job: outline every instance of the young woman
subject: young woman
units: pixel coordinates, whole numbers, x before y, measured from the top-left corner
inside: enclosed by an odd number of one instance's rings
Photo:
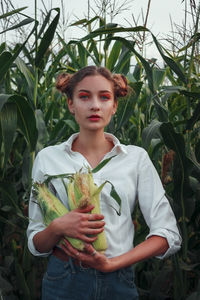
[[[95,183],[99,185],[106,180],[110,181],[115,187],[122,200],[121,216],[117,215],[115,211],[109,204],[113,201],[110,196],[110,185],[105,185],[101,193],[101,214],[89,214],[94,206],[89,206],[82,210],[77,209],[53,221],[48,227],[44,227],[39,207],[32,196],[30,200],[29,210],[30,222],[27,232],[29,249],[34,256],[50,256],[47,271],[43,278],[42,300],[86,300],[103,299],[108,300],[112,297],[116,299],[138,299],[138,294],[134,282],[133,265],[142,260],[155,256],[162,258],[169,256],[179,250],[181,243],[181,238],[178,231],[175,218],[167,199],[158,175],[145,150],[139,147],[131,145],[127,146],[121,144],[115,136],[104,132],[104,129],[117,109],[117,99],[127,95],[128,89],[126,78],[122,75],[117,74],[113,75],[106,68],[91,66],[82,69],[73,75],[63,74],[58,77],[57,88],[66,95],[69,109],[74,116],[80,128],[80,132],[71,136],[67,141],[61,144],[48,147],[39,152],[36,158],[33,169],[33,180],[43,182],[46,174],[52,175],[66,173],[74,173],[84,166],[95,167],[104,159],[114,156],[99,172],[93,174]],[[135,247],[133,246],[134,226],[131,217],[137,197],[140,207],[149,228],[149,233],[145,241]],[[86,244],[84,253],[79,251],[71,246],[68,241],[62,248],[57,247],[58,242],[65,235],[83,240]],[[106,234],[108,247],[104,254],[97,253],[91,244],[96,239],[96,235],[104,230]],[[67,207],[67,196],[60,179],[51,181],[51,189]]]

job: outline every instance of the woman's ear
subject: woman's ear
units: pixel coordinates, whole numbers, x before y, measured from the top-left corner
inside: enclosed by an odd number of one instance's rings
[[[112,114],[114,115],[116,113],[118,105],[118,101],[115,100],[113,106],[113,110]]]
[[[69,110],[73,115],[74,113],[74,108],[73,101],[71,99],[67,98],[67,102]]]

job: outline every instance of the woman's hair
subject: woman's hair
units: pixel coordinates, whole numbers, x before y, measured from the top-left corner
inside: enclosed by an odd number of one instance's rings
[[[74,74],[64,73],[60,74],[57,78],[56,83],[56,88],[61,92],[66,94],[69,99],[73,99],[73,93],[75,88],[77,84],[81,81],[87,76],[101,75],[111,82],[113,83],[114,97],[116,101],[118,97],[125,97],[129,91],[129,87],[125,76],[121,74],[113,74],[106,68],[104,67],[88,66],[81,69],[75,73]]]

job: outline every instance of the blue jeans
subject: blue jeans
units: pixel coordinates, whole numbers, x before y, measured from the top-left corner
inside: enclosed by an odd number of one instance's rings
[[[73,263],[71,258],[67,263],[52,255],[49,260],[47,271],[44,276],[42,286],[42,300],[112,300],[138,300],[138,293],[134,281],[134,272],[132,267],[123,268],[114,272],[106,273],[101,272],[92,268],[84,268]]]

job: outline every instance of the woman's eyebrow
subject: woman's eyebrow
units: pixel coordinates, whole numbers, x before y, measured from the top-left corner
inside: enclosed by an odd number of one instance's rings
[[[108,90],[102,90],[99,92],[104,93],[104,92],[107,93],[112,93],[112,91]]]
[[[112,91],[108,90],[101,90],[98,92],[103,93],[110,93],[111,95]],[[91,91],[85,89],[81,89],[77,92],[84,92],[91,93]]]
[[[85,92],[90,93],[90,91],[89,90],[81,89],[80,88],[79,92]]]

